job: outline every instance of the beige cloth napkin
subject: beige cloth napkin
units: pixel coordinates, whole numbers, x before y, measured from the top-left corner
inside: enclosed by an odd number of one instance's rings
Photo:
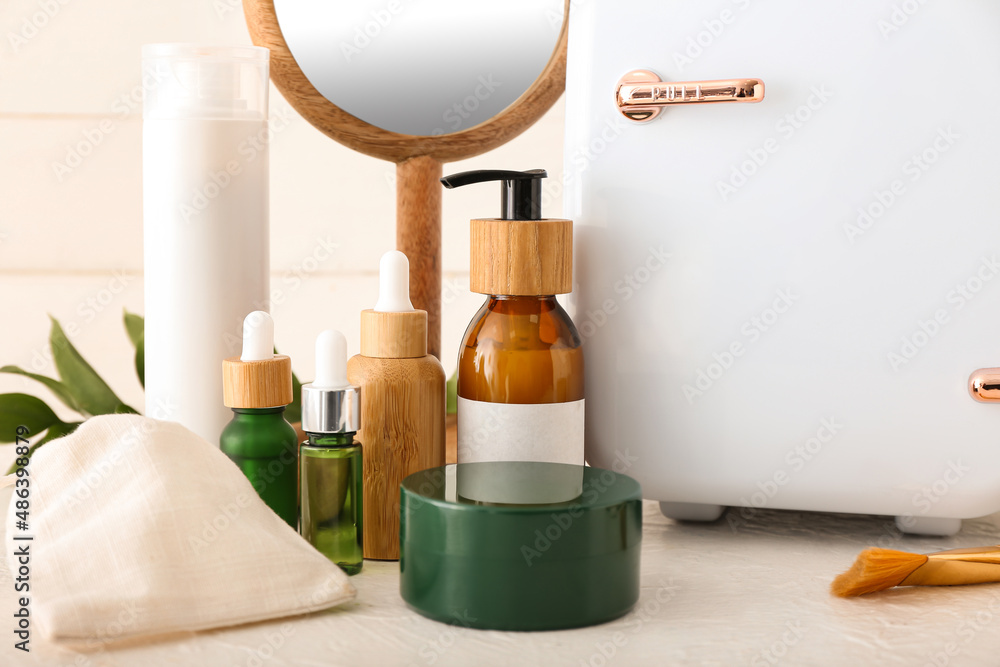
[[[30,543],[31,610],[34,627],[51,640],[98,641],[226,626],[319,610],[353,599],[356,591],[342,571],[305,541],[261,501],[247,479],[220,450],[180,425],[133,415],[92,417],[74,433],[38,449],[30,464],[30,507],[27,531],[16,529],[15,502],[7,507],[6,550],[11,571],[18,571],[10,556],[16,548]],[[34,535],[32,542],[13,541],[15,535]]]

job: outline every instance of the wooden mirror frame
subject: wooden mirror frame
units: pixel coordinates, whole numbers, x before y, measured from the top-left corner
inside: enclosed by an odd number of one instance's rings
[[[442,269],[441,246],[441,179],[443,163],[470,158],[493,149],[516,137],[537,121],[558,99],[565,87],[566,53],[570,0],[565,0],[562,27],[553,52],[541,74],[525,92],[501,112],[487,121],[467,129],[437,136],[420,136],[397,133],[374,126],[341,109],[322,95],[310,82],[296,62],[281,32],[272,0],[242,0],[252,43],[270,49],[270,75],[273,82],[292,107],[315,127],[337,142],[364,154],[397,163],[396,245],[410,260],[410,295],[415,308],[427,310],[428,316],[428,353],[440,356]]]

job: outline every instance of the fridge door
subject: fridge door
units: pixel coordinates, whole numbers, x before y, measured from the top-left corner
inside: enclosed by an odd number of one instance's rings
[[[750,509],[730,513],[730,521],[762,507],[897,515],[904,530],[931,532],[957,531],[959,520],[1000,510],[1000,405],[976,403],[967,391],[970,372],[1000,363],[1000,216],[996,204],[1000,175],[1000,39],[1000,3],[983,0],[805,3],[789,0],[631,1],[572,6],[566,105],[564,213],[575,221],[575,288],[570,309],[586,343],[587,461],[630,473],[677,518],[715,518],[725,505]],[[672,104],[647,123],[627,119],[618,109],[615,92],[619,78],[636,69],[650,70],[666,83],[759,77],[767,90],[760,104]]]

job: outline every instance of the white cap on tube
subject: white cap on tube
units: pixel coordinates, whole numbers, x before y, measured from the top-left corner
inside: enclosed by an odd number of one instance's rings
[[[143,115],[145,119],[178,118],[258,120],[267,119],[269,61],[269,52],[267,48],[242,46],[212,46],[192,44],[146,44],[142,50],[142,73]]]

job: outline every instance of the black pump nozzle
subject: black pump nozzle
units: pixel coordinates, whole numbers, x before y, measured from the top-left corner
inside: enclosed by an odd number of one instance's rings
[[[478,170],[463,172],[441,178],[441,183],[449,189],[475,183],[490,181],[501,181],[501,220],[541,220],[541,179],[547,177],[547,172],[541,168],[522,172],[503,170]]]

